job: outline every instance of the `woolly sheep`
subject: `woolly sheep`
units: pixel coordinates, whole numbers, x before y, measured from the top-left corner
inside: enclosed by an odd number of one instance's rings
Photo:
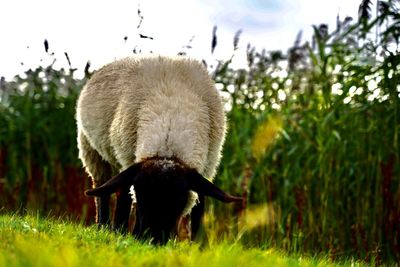
[[[199,227],[204,210],[204,196],[210,196],[224,202],[242,201],[242,199],[225,193],[211,182],[218,166],[225,134],[225,117],[220,97],[203,65],[197,61],[185,58],[171,58],[158,56],[154,57],[128,58],[116,61],[103,67],[94,74],[83,89],[77,103],[77,119],[79,156],[93,183],[93,188],[84,192],[89,196],[95,196],[96,212],[96,222],[100,225],[109,225],[109,202],[111,193],[116,193],[117,197],[113,225],[115,229],[127,230],[132,201],[129,191],[132,185],[137,203],[136,212],[136,221],[133,232],[139,238],[150,238],[156,243],[165,243],[171,236],[176,235],[182,218],[190,218],[192,237],[194,237]],[[113,172],[120,173],[111,178]]]

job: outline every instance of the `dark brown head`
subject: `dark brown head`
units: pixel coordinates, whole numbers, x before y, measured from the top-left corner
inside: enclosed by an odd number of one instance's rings
[[[135,189],[137,202],[136,215],[136,222],[134,232],[139,238],[151,238],[156,243],[165,243],[174,233],[175,227],[184,209],[188,202],[189,191],[192,190],[202,195],[209,196],[224,202],[229,202],[242,201],[242,198],[235,197],[228,194],[223,191],[203,177],[195,170],[190,168],[176,160],[161,158],[152,158],[133,165],[101,186],[84,192],[89,196],[106,196],[119,191],[125,191],[133,185]]]

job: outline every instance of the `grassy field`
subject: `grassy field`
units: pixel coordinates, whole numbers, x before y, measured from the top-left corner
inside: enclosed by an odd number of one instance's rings
[[[108,266],[205,266],[209,267],[216,266],[324,266],[366,266],[368,265],[350,260],[339,263],[332,262],[325,257],[315,258],[291,255],[287,255],[271,248],[263,249],[247,249],[238,244],[226,242],[217,243],[201,248],[197,244],[179,243],[170,242],[167,246],[157,247],[144,243],[140,243],[130,236],[124,236],[105,231],[100,231],[94,227],[87,227],[62,220],[48,219],[33,216],[1,215],[0,220],[0,266]]]
[[[232,58],[210,60],[205,63],[223,99],[229,125],[220,166],[214,182],[229,193],[246,198],[241,208],[206,199],[205,227],[212,245],[201,250],[195,245],[173,244],[160,248],[139,244],[131,239],[99,232],[69,223],[6,216],[1,219],[0,266],[63,265],[127,265],[191,265],[224,266],[244,264],[279,266],[329,265],[329,260],[350,259],[343,264],[352,265],[351,258],[379,265],[400,263],[400,125],[400,2],[396,0],[360,0],[359,18],[337,17],[336,28],[323,23],[312,26],[313,36],[306,41],[299,32],[292,47],[286,51],[265,51],[239,42],[240,31],[233,38]],[[88,62],[82,74],[73,63],[61,69],[54,68],[57,59],[46,39],[44,56],[51,65],[30,69],[8,81],[0,77],[0,213],[15,214],[19,211],[65,218],[88,224],[94,220],[94,201],[82,193],[92,185],[79,162],[76,140],[75,106],[79,92],[94,71]],[[233,63],[240,48],[246,50],[247,64],[239,69]],[[303,255],[321,255],[322,259],[305,259]],[[91,250],[102,251],[94,256]]]

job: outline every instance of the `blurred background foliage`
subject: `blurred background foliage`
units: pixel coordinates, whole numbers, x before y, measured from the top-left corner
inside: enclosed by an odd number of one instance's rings
[[[232,58],[208,67],[223,97],[229,120],[229,130],[216,183],[228,191],[247,198],[242,206],[232,207],[208,200],[208,211],[205,217],[206,231],[213,233],[209,238],[228,237],[250,246],[275,246],[289,251],[313,253],[328,252],[333,258],[347,256],[384,262],[388,260],[400,261],[400,168],[399,159],[400,101],[400,1],[393,0],[372,2],[364,0],[360,4],[359,19],[337,18],[336,28],[332,30],[325,24],[315,25],[312,40],[303,42],[300,31],[293,46],[287,52],[258,50],[251,45],[247,45],[247,66],[237,70],[231,67]],[[90,76],[89,63],[85,69],[85,78],[75,78],[75,68],[56,70],[51,65],[28,71],[10,81],[0,80],[0,206],[2,211],[33,210],[58,216],[68,216],[90,224],[94,217],[93,202],[83,196],[83,190],[91,185],[77,158],[75,115],[75,103],[80,90]],[[240,30],[233,39],[235,51],[239,42]],[[212,52],[216,44],[216,28],[213,29]],[[45,49],[48,54],[49,45],[46,40]],[[371,6],[377,7],[372,13]]]

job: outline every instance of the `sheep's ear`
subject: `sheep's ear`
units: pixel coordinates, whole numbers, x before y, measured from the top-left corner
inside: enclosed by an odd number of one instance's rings
[[[85,191],[85,195],[88,196],[106,196],[111,194],[117,191],[121,188],[129,188],[134,182],[134,180],[140,169],[140,165],[141,164],[137,163],[128,168],[112,178],[102,185],[98,187],[91,189]]]
[[[189,186],[190,188],[198,193],[208,196],[212,197],[220,201],[228,203],[231,202],[242,202],[244,198],[233,196],[225,192],[205,178],[196,171],[192,170],[188,176],[187,175]]]

